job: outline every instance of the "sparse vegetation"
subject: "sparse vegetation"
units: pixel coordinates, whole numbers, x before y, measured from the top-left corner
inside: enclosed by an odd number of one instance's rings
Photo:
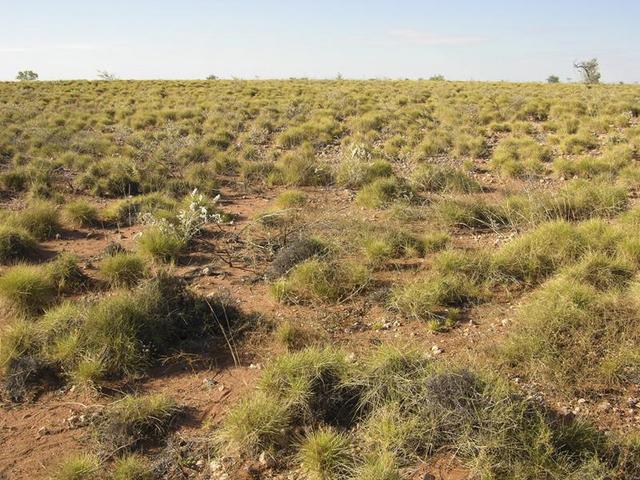
[[[100,262],[99,269],[101,274],[108,283],[114,287],[124,287],[134,285],[142,280],[145,274],[146,265],[143,259],[135,254],[123,253],[118,253],[106,257]]]
[[[444,477],[532,480],[589,479],[625,480],[639,477],[640,448],[632,433],[638,428],[639,334],[637,327],[640,257],[638,190],[640,186],[639,94],[637,85],[580,85],[549,76],[549,83],[469,82],[444,81],[438,75],[430,80],[285,80],[4,82],[0,88],[0,403],[6,414],[8,477],[36,469],[53,478],[128,479],[283,477],[353,480],[394,480],[437,471]],[[51,449],[50,457],[25,458],[17,457],[32,440]],[[66,412],[72,417],[48,422],[49,412]],[[86,453],[73,452],[71,440],[80,442]]]

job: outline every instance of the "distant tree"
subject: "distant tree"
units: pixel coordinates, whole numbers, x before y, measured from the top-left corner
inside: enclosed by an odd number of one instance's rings
[[[109,72],[105,70],[98,70],[97,73],[98,78],[102,80],[113,81],[111,80],[115,80],[118,78],[114,74]]]
[[[31,70],[25,70],[23,71],[19,71],[17,75],[16,80],[21,81],[33,81],[37,80],[39,76],[38,75],[37,73]]]
[[[576,68],[580,73],[585,84],[596,84],[600,83],[601,74],[599,70],[599,64],[598,59],[594,58],[588,61],[576,62],[574,64],[574,68]]]
[[[445,79],[445,77],[443,75],[439,74],[438,75],[434,75],[429,78],[430,81],[444,81]]]
[[[218,78],[217,76],[212,74],[213,75],[208,75],[206,78],[206,80],[217,80]]]
[[[560,83],[560,79],[558,76],[554,75],[550,75],[547,79],[546,81],[551,84]]]

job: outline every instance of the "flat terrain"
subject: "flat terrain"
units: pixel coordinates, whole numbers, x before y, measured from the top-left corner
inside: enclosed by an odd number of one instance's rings
[[[640,479],[640,252],[638,190],[640,183],[640,87],[621,85],[558,85],[432,81],[130,81],[0,83],[0,479],[241,478],[380,479],[547,478]]]

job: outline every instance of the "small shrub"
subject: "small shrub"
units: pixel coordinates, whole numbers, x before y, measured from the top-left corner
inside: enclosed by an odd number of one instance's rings
[[[101,462],[97,456],[90,454],[77,454],[63,461],[54,474],[54,480],[96,480],[100,478],[99,472],[101,467]]]
[[[583,253],[586,245],[584,238],[569,224],[565,222],[551,222],[542,225],[534,230],[512,240],[497,251],[494,257],[494,262],[496,270],[499,274],[516,281],[523,281],[530,284],[539,282],[562,267],[578,259]]]
[[[87,278],[78,266],[79,259],[75,255],[68,253],[61,253],[52,261],[45,265],[45,270],[51,281],[57,289],[59,293],[70,293],[78,290],[87,282]]]
[[[382,178],[375,180],[371,183],[366,185],[356,193],[356,203],[361,206],[374,209],[386,208],[392,201],[401,197],[405,192],[398,180],[393,176],[388,178]]]
[[[105,409],[97,423],[98,434],[101,442],[110,448],[121,450],[134,450],[146,441],[161,439],[167,433],[180,410],[175,400],[165,395],[157,394],[155,395],[133,396],[129,395],[111,404]]]
[[[430,253],[437,252],[443,250],[447,247],[450,242],[451,238],[449,234],[445,232],[433,232],[423,236],[422,241],[424,248],[425,253]]]
[[[117,459],[114,463],[112,477],[113,480],[151,480],[153,477],[152,472],[144,457],[133,454],[129,454]]]
[[[215,435],[217,440],[224,448],[225,454],[248,455],[254,455],[265,451],[273,450],[282,445],[287,438],[287,431],[290,427],[290,412],[287,404],[263,393],[259,393],[250,398],[242,401],[232,408],[225,417]]]
[[[571,396],[586,391],[610,388],[622,382],[635,382],[640,376],[640,357],[635,346],[640,336],[640,331],[633,320],[638,313],[638,305],[628,293],[617,291],[600,291],[594,286],[583,281],[565,276],[550,281],[534,293],[518,312],[518,326],[500,351],[501,356],[505,362],[525,372],[531,380],[549,382]]]
[[[465,173],[452,167],[428,164],[419,166],[413,173],[411,179],[417,191],[432,192],[448,192],[471,193],[480,191],[481,187],[479,183]]]
[[[105,219],[118,224],[133,225],[145,214],[151,214],[157,217],[165,218],[173,216],[173,211],[177,206],[174,200],[161,193],[152,193],[118,201],[114,203],[108,208],[104,212]]]
[[[438,275],[398,287],[392,293],[391,305],[407,317],[419,320],[428,320],[433,322],[432,328],[439,328],[443,326],[447,326],[457,318],[457,308],[481,299],[484,295],[483,289],[472,280],[462,273],[450,273],[443,275]]]
[[[280,193],[275,201],[277,207],[284,209],[291,208],[299,208],[304,206],[307,202],[307,197],[305,193],[298,190],[287,190]]]
[[[146,266],[144,260],[140,257],[136,255],[127,253],[117,253],[111,256],[108,256],[101,261],[98,268],[102,277],[113,287],[118,287],[131,286],[136,284],[142,280],[145,274]]]
[[[28,231],[39,240],[46,240],[55,236],[61,229],[59,218],[59,213],[55,205],[49,202],[42,200],[32,202],[22,211],[14,215],[12,222]]]
[[[349,397],[349,391],[342,389],[342,383],[347,373],[347,363],[343,352],[332,348],[308,348],[301,351],[293,352],[279,356],[267,366],[259,383],[261,390],[271,397],[288,406],[292,418],[308,421],[328,421],[335,422],[342,418],[353,414],[351,403],[353,399]]]
[[[497,229],[509,223],[509,218],[502,206],[498,204],[491,204],[479,199],[444,199],[436,203],[433,208],[433,213],[438,221],[447,225],[470,229]]]
[[[272,184],[280,184],[290,186],[315,186],[329,184],[331,177],[328,167],[316,158],[313,148],[309,147],[305,147],[295,151],[286,153],[275,165],[275,171],[270,174],[269,178]]]
[[[366,285],[369,279],[369,273],[366,267],[357,263],[336,263],[315,259],[309,259],[299,264],[293,268],[287,277],[276,282],[272,287],[273,294],[278,300],[292,302],[318,300],[328,302],[338,302]]]
[[[307,474],[308,478],[318,480],[330,480],[344,478],[349,471],[351,466],[351,446],[349,441],[344,435],[329,428],[322,428],[310,434],[304,439],[299,448],[298,457],[303,471]]]
[[[170,263],[175,262],[186,247],[184,240],[180,238],[177,234],[158,228],[150,228],[145,230],[138,240],[138,247],[141,253],[148,255],[155,260],[166,263]]]
[[[66,204],[63,211],[63,219],[72,226],[78,228],[96,226],[98,219],[98,211],[93,205],[86,201],[82,200],[75,200]]]
[[[307,331],[290,321],[285,321],[278,326],[274,333],[277,340],[282,345],[289,351],[293,351],[298,350],[305,346],[308,336]]]
[[[7,306],[17,313],[32,315],[38,314],[43,312],[45,308],[52,304],[56,296],[56,290],[50,277],[40,268],[34,266],[16,265],[6,270],[0,278],[0,297]]]
[[[327,252],[327,248],[320,240],[313,238],[304,239],[304,238],[292,242],[280,249],[274,258],[267,272],[267,277],[273,279],[278,278],[286,274],[293,268],[300,263],[312,257],[320,255]]]
[[[4,264],[8,263],[12,263],[29,258],[37,252],[37,244],[35,240],[27,230],[20,227],[8,225],[2,225],[0,228],[0,263]]]
[[[495,149],[491,161],[493,167],[506,175],[516,177],[523,177],[541,174],[544,170],[544,163],[551,161],[551,153],[549,149],[538,144],[533,139],[526,137],[510,137],[501,141]]]
[[[402,480],[395,457],[390,453],[384,452],[377,452],[367,455],[366,459],[355,469],[354,480]]]

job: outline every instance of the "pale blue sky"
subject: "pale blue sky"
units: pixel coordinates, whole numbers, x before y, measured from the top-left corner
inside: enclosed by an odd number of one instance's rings
[[[81,0],[0,0],[1,23],[0,34],[0,80],[12,80],[20,69],[34,69],[44,79],[96,78],[96,70],[107,70],[122,78],[203,78],[212,73],[222,77],[265,78],[310,77],[333,78],[339,71],[345,78],[415,78],[441,74],[451,79],[537,81],[555,73],[563,79],[577,76],[571,67],[574,60],[599,57],[604,81],[640,82],[640,0],[555,0],[420,1],[416,0],[278,0],[175,0]]]

